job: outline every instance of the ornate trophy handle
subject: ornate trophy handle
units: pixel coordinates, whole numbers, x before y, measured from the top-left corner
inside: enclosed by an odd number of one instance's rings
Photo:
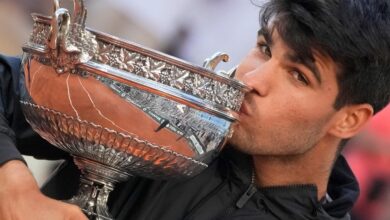
[[[65,42],[65,38],[70,29],[71,24],[70,21],[70,16],[68,10],[63,8],[58,8],[54,13],[51,23],[51,27],[49,40],[48,45],[50,49],[56,51],[54,52],[59,52],[58,50],[63,47],[66,51]]]
[[[220,52],[218,52],[214,54],[209,58],[205,59],[204,64],[203,62],[203,67],[210,70],[215,71],[216,66],[222,61],[227,62],[228,62],[230,58],[228,54]],[[233,79],[237,65],[230,70],[228,71],[224,71],[222,70],[217,72],[219,73],[227,76]]]
[[[213,71],[214,71],[216,67],[221,61],[228,62],[229,60],[229,55],[225,53],[219,52],[218,52],[214,54],[209,58],[205,59],[204,64],[203,62],[203,67],[207,68],[205,69],[209,69]]]
[[[49,56],[53,65],[56,69],[57,73],[63,73],[74,69],[76,64],[88,62],[94,55],[98,48],[97,42],[94,35],[85,30],[85,24],[87,12],[84,6],[83,0],[73,0],[73,15],[71,16],[68,10],[60,7],[60,0],[53,0],[53,13],[49,37],[47,44],[50,51]]]
[[[83,26],[85,26],[85,23],[87,14],[87,10],[85,9],[83,0],[73,0],[73,6],[74,10],[73,17],[73,23],[79,24]],[[62,0],[53,0],[53,7],[54,5],[53,11],[54,14],[59,8],[60,10],[60,1]]]

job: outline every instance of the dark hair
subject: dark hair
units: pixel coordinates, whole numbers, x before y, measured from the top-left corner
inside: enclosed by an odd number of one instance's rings
[[[339,93],[334,104],[334,108],[338,109],[346,105],[367,103],[372,105],[375,113],[385,107],[390,101],[390,0],[271,0],[262,6],[260,14],[260,22],[262,27],[268,27],[270,24],[272,29],[276,29],[281,37],[288,46],[295,51],[300,58],[313,60],[313,50],[329,56],[337,63],[341,71],[337,73]],[[270,20],[274,23],[269,24]]]

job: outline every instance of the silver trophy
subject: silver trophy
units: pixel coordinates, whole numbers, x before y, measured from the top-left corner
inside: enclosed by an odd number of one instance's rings
[[[228,55],[220,53],[206,60],[202,68],[179,59],[112,36],[85,28],[86,10],[82,0],[73,0],[74,6],[72,16],[66,8],[61,8],[58,0],[54,0],[54,11],[51,17],[33,14],[34,25],[30,39],[24,46],[23,67],[24,73],[21,77],[21,104],[26,118],[36,132],[55,146],[73,155],[75,162],[82,172],[81,181],[78,194],[69,201],[79,206],[91,219],[112,220],[106,205],[109,194],[117,182],[124,181],[134,174],[151,178],[186,178],[199,174],[217,155],[232,132],[232,124],[236,121],[236,116],[248,87],[231,77],[231,72],[214,72],[216,65],[222,60],[227,60]]]

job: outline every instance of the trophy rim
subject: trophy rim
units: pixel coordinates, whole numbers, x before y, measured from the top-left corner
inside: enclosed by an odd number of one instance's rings
[[[224,118],[230,121],[234,121],[238,119],[239,106],[246,92],[250,91],[250,87],[238,80],[230,77],[226,74],[215,72],[209,69],[192,64],[184,60],[143,46],[133,42],[127,41],[111,35],[87,28],[84,28],[93,34],[98,42],[104,44],[126,50],[131,53],[137,53],[145,58],[165,63],[164,65],[172,65],[173,69],[178,68],[182,71],[189,71],[190,74],[194,74],[211,81],[213,87],[220,84],[228,87],[229,95],[223,97],[215,92],[215,94],[203,89],[197,94],[195,90],[188,92],[184,90],[148,77],[141,76],[133,71],[122,69],[109,62],[104,61],[97,57],[87,61],[77,64],[78,69],[107,77],[131,85],[158,95],[167,97],[189,106]],[[23,46],[23,51],[27,53],[39,56],[44,60],[50,50],[44,42],[31,42],[31,40]],[[50,27],[51,16],[47,16],[33,13],[32,16],[35,23]]]
[[[162,52],[142,45],[135,42],[120,38],[110,34],[87,27],[85,29],[89,31],[95,35],[99,39],[105,42],[127,49],[140,53],[149,57],[155,58],[159,60],[163,60],[168,63],[177,66],[184,68],[186,70],[190,70],[194,72],[207,77],[212,78],[218,81],[224,82],[242,91],[246,92],[250,91],[250,87],[241,81],[234,78],[230,78],[228,75],[221,73],[213,71],[204,67],[200,66],[179,58]],[[31,15],[34,21],[44,23],[49,25],[52,17],[36,13],[32,13]],[[42,47],[43,50],[46,47]]]

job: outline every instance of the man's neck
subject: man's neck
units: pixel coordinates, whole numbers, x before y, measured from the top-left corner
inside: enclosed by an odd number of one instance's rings
[[[300,155],[286,156],[253,156],[254,165],[256,177],[256,184],[260,187],[278,186],[297,185],[302,185],[311,184],[316,186],[318,191],[318,201],[325,196],[329,177],[335,157],[337,149],[337,142],[334,146],[327,144],[318,144],[306,153]]]

